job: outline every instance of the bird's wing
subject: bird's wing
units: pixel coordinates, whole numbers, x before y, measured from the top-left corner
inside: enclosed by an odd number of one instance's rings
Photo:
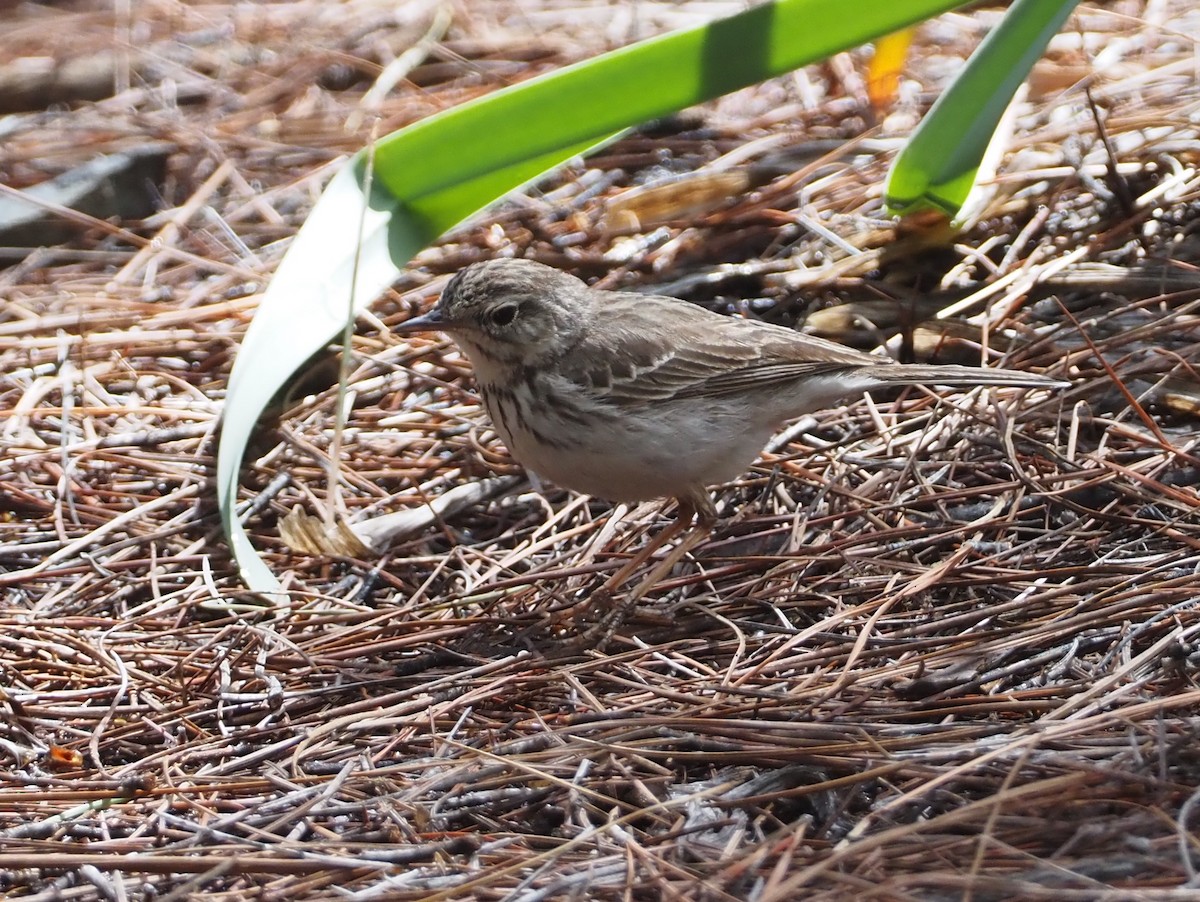
[[[675,397],[715,396],[783,388],[801,377],[866,365],[888,365],[886,360],[778,326],[717,314],[672,298],[649,296],[606,295],[614,302],[609,309],[601,301],[596,314],[605,321],[604,328],[588,330],[586,341],[562,361],[568,378],[613,401],[637,403]]]

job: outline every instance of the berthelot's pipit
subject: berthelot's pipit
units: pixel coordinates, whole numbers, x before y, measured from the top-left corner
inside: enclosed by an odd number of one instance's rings
[[[696,516],[703,527],[713,524],[716,512],[707,487],[732,480],[748,467],[782,423],[827,406],[840,398],[892,385],[933,384],[952,386],[1000,385],[1045,388],[1062,384],[1045,376],[1003,369],[901,364],[779,326],[717,314],[676,298],[592,289],[576,277],[530,260],[501,259],[470,265],[451,279],[431,312],[400,324],[399,332],[438,330],[450,333],[471,362],[485,406],[496,429],[514,457],[536,473],[564,487],[613,501],[635,502],[667,496],[678,499],[680,529]]]

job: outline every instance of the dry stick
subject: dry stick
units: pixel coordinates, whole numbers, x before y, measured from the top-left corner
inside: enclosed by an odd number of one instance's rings
[[[152,241],[126,229],[115,226],[107,221],[73,209],[35,197],[0,182],[0,194],[5,194],[36,205],[63,218],[89,228],[98,229],[136,247],[143,248],[150,246]],[[239,266],[228,264],[167,246],[158,248],[159,252],[178,261],[195,265],[204,270],[215,271],[231,275],[243,280],[257,279],[258,274]]]
[[[1023,736],[960,764],[878,807],[858,823],[850,835],[852,840],[869,830],[872,820],[886,816],[891,810],[902,807],[946,784],[1005,756],[1049,742],[1062,741],[1088,728],[1098,731],[1110,725],[1125,726],[1143,716],[1161,716],[1165,711],[1177,708],[1185,708],[1200,702],[1200,690],[1193,690],[1183,695],[1141,703],[1098,713],[1090,724],[1077,720],[1053,723],[1043,729],[1034,724]],[[824,866],[831,867],[837,863],[830,859]]]
[[[798,898],[797,892],[807,886],[816,877],[839,866],[852,855],[864,855],[921,832],[940,832],[972,820],[980,813],[990,810],[1001,801],[1018,801],[1032,797],[1044,798],[1060,790],[1070,789],[1087,780],[1090,775],[1077,772],[1024,785],[1016,789],[1009,789],[1002,800],[993,795],[954,809],[915,824],[908,824],[888,829],[869,837],[857,840],[845,840],[825,858],[791,877],[781,884],[773,897],[764,897],[764,902],[773,902]],[[859,825],[867,823],[865,818]]]
[[[422,902],[445,902],[450,899],[469,898],[473,891],[488,887],[501,876],[525,872],[536,865],[558,860],[568,852],[583,848],[601,836],[624,830],[652,814],[669,813],[685,811],[688,805],[697,801],[718,797],[729,790],[730,785],[726,783],[708,787],[704,791],[674,798],[631,811],[597,826],[590,826],[557,847],[531,856],[523,856],[509,864],[492,866],[478,877],[422,897]]]
[[[369,717],[376,715],[391,717],[396,716],[390,709],[396,706],[413,711],[423,711],[439,700],[437,693],[447,693],[455,697],[471,692],[469,682],[475,678],[512,670],[518,665],[526,665],[530,656],[523,653],[507,656],[497,661],[489,661],[478,667],[450,674],[408,690],[392,693],[387,696],[353,703],[340,708],[340,717],[322,722],[302,738],[292,757],[292,773],[302,773],[300,763],[304,754],[318,739],[360,726]]]
[[[522,772],[536,782],[555,785],[572,793],[577,793],[587,798],[603,810],[626,807],[619,798],[583,786],[576,781],[562,778],[543,768],[539,768],[513,757],[501,755],[454,740],[449,737],[440,737],[440,742],[464,752],[476,755],[485,760],[490,760],[505,771],[515,771]],[[642,812],[643,816],[649,812],[647,808],[633,810]]]
[[[240,875],[267,874],[294,875],[337,869],[373,871],[432,859],[443,854],[456,854],[463,844],[460,838],[405,848],[387,846],[386,858],[376,859],[306,853],[298,848],[296,856],[244,854],[232,854],[228,847],[214,849],[206,854],[197,855],[189,853],[176,855],[155,854],[61,853],[38,850],[26,853],[0,853],[0,871],[23,869],[36,869],[40,871],[73,870],[88,866],[104,871],[123,871],[164,874],[185,873],[203,873],[225,862],[229,862],[229,873]]]
[[[1032,748],[1026,748],[1010,766],[1000,787],[993,799],[994,804],[988,812],[983,826],[976,840],[976,850],[968,872],[969,882],[964,893],[963,902],[973,902],[973,881],[977,879],[982,869],[985,855],[1005,800],[1010,792],[1018,774],[1028,761]]]
[[[1038,271],[1032,274],[1026,269],[1015,270],[986,285],[975,292],[938,312],[937,319],[949,319],[962,313],[1012,285],[1013,289],[1008,295],[1014,299],[1008,306],[998,304],[988,310],[990,321],[1002,321],[1011,314],[1017,303],[1016,299],[1025,297],[1037,284],[1066,269],[1079,260],[1085,259],[1091,250],[1084,245],[1046,264]]]
[[[169,506],[184,499],[190,499],[198,494],[198,486],[191,485],[138,506],[117,516],[78,539],[68,543],[34,566],[22,570],[0,575],[0,586],[16,585],[29,578],[49,569],[52,565],[79,553],[106,535],[124,526],[161,508]]]
[[[226,158],[212,174],[172,216],[169,222],[153,236],[148,243],[142,246],[122,269],[113,278],[114,285],[121,285],[133,279],[137,272],[147,265],[152,258],[165,248],[172,247],[179,237],[182,227],[208,200],[217,189],[228,179],[234,168],[232,161]]]
[[[136,332],[138,342],[159,340],[168,345],[179,338],[199,339],[204,335],[195,330],[174,332],[165,330],[153,332],[167,326],[187,325],[210,320],[219,321],[230,318],[239,319],[247,310],[256,306],[258,301],[253,295],[226,301],[218,301],[204,306],[178,310],[160,310],[157,304],[143,303],[127,304],[121,312],[113,312],[107,303],[102,307],[103,315],[90,314],[82,318],[82,324],[89,326],[105,325],[117,329],[136,325],[148,330]],[[14,336],[14,341],[0,344],[0,351],[9,347],[23,349],[53,346],[58,337],[51,334],[38,338],[29,335],[30,327],[27,321],[15,320],[0,324],[0,336]],[[80,311],[58,314],[44,314],[38,317],[38,328],[48,333],[63,329],[77,328],[81,323]],[[130,333],[124,332],[102,333],[112,340],[130,344]],[[86,337],[89,345],[96,342],[98,333],[91,331]],[[89,304],[97,304],[99,299],[91,297],[86,299]],[[83,336],[69,335],[70,340],[82,340]]]
[[[448,5],[438,4],[428,28],[416,43],[387,64],[377,77],[375,83],[363,95],[357,108],[350,113],[345,128],[348,133],[355,133],[361,124],[365,114],[370,113],[378,117],[384,99],[400,81],[408,77],[411,71],[425,61],[429,53],[443,37],[452,20],[452,15]]]
[[[1114,368],[1104,356],[1083,327],[1067,307],[1058,299],[1058,305],[1062,313],[1069,319],[1096,359],[1102,366],[1112,382],[1125,398],[1130,407],[1153,434],[1158,441],[1160,449],[1182,457],[1194,465],[1200,466],[1200,459],[1175,447],[1154,420],[1138,402]]]
[[[1085,82],[1084,87],[1085,94],[1098,133],[1108,158],[1108,179],[1109,187],[1113,192],[1123,213],[1127,219],[1133,219],[1138,212],[1128,183],[1118,171],[1117,155],[1104,122],[1100,115],[1099,108],[1093,96],[1090,83]],[[1144,234],[1141,239],[1144,250],[1148,251]]]

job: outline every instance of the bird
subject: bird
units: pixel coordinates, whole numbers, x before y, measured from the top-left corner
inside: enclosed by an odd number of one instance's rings
[[[571,274],[528,259],[501,258],[467,265],[449,280],[433,308],[394,327],[401,334],[439,330],[450,335],[471,363],[483,404],[499,436],[519,463],[563,487],[616,502],[631,503],[672,496],[677,502],[676,518],[588,597],[605,614],[580,637],[584,643],[602,649],[632,606],[674,567],[716,523],[717,512],[708,487],[733,480],[751,464],[781,425],[847,397],[894,385],[1001,386],[1047,389],[1069,384],[1040,374],[1000,368],[905,364],[783,327],[745,318],[718,314],[674,297],[593,288]],[[656,551],[694,524],[694,528],[616,605],[610,605],[619,590]]]
[[[483,404],[496,430],[515,459],[536,474],[566,488],[612,501],[630,503],[672,496],[678,503],[677,521],[711,527],[717,518],[709,487],[731,481],[750,466],[774,433],[789,421],[827,407],[841,398],[895,385],[1004,386],[1044,389],[1068,384],[1043,375],[1008,369],[901,363],[777,325],[714,312],[675,297],[591,288],[576,276],[530,259],[502,258],[470,264],[451,277],[431,311],[398,324],[400,334],[438,330],[451,336],[471,363]]]

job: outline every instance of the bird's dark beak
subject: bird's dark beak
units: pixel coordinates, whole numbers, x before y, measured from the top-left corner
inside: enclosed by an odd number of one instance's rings
[[[454,324],[444,318],[439,309],[435,307],[424,315],[412,318],[395,326],[394,331],[401,333],[436,331],[448,331],[454,328]]]

